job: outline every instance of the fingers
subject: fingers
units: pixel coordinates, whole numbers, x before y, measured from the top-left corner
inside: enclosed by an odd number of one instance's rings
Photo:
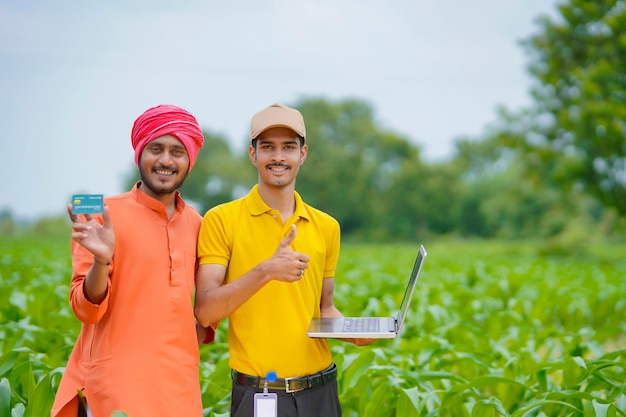
[[[71,234],[71,238],[74,240],[78,241],[79,243],[84,239],[88,237],[88,234],[84,232],[72,232]]]
[[[106,228],[112,228],[111,215],[110,217],[109,207],[105,205],[104,204],[103,219],[103,226]]]
[[[362,338],[356,338],[358,339],[353,339],[355,340],[354,343],[356,346],[366,346],[372,343],[378,339]]]
[[[289,248],[291,244],[297,235],[297,229],[295,224],[292,225],[289,233],[286,237],[282,239],[279,245],[278,249],[276,253],[284,253],[285,249],[290,251],[294,253],[299,261],[303,263],[303,268],[307,268],[310,257],[305,254],[295,252]]]
[[[95,216],[87,213],[83,214],[84,218],[84,221],[81,220],[78,214],[74,214],[72,208],[72,204],[67,204],[67,210],[69,217],[73,224],[72,228],[76,228],[78,224],[92,223],[97,221]],[[112,223],[109,208],[108,206],[104,205],[104,210],[102,216],[103,222],[103,226],[107,228],[112,228]]]
[[[363,338],[341,338],[340,340],[351,343],[355,344],[357,346],[366,346],[379,339]]]
[[[77,221],[78,217],[77,215],[74,215],[72,209],[72,205],[70,204],[68,204],[67,207],[68,214],[70,219],[73,223]]]
[[[81,219],[80,215],[73,213],[72,205],[68,203],[67,210],[69,217],[72,222],[72,232],[71,237],[75,240],[80,241],[88,237],[93,227],[98,227],[98,223],[95,216],[91,214],[83,214],[84,219]],[[104,206],[103,219],[103,226],[112,229],[112,224],[108,206]]]
[[[272,275],[276,280],[289,282],[298,281],[304,278],[306,274],[305,275],[307,265],[299,261],[295,260],[287,261],[284,258],[278,263],[273,264],[274,270]]]
[[[77,215],[72,215],[72,229],[71,238],[79,242],[88,237],[91,230],[92,226],[84,222],[80,222]]]
[[[297,230],[295,224],[291,226],[291,229],[288,235],[280,242],[279,247],[284,248],[289,247],[289,246],[295,238],[297,234]]]
[[[290,230],[286,237],[281,240],[275,253],[270,260],[271,267],[274,271],[271,275],[277,280],[290,282],[302,279],[305,274],[310,258],[308,255],[292,250],[290,246],[297,235],[297,229],[295,225],[292,225]]]
[[[74,214],[73,212],[72,205],[68,203],[67,208],[68,214],[70,219],[72,223],[76,224],[80,222],[80,218],[78,214]],[[93,220],[93,216],[89,214],[83,214],[83,215],[87,221]]]
[[[306,255],[301,253],[293,252],[293,255],[297,258],[292,258],[290,262],[288,263],[288,267],[289,275],[294,276],[297,281],[303,278],[308,267],[309,257]]]

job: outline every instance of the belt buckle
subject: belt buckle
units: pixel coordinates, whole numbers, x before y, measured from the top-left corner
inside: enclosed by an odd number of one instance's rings
[[[300,391],[304,389],[305,388],[291,389],[290,386],[290,380],[296,380],[301,378],[299,377],[293,377],[289,378],[286,378],[284,379],[285,383],[285,389],[286,393],[291,393]]]

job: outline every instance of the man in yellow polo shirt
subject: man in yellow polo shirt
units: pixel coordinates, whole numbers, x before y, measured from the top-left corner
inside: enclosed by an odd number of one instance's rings
[[[296,177],[307,156],[306,132],[303,117],[298,110],[279,104],[274,104],[256,113],[252,118],[249,155],[258,172],[258,182],[246,197],[214,207],[205,214],[198,241],[199,268],[197,274],[196,317],[204,327],[229,316],[229,339],[230,365],[233,370],[231,416],[254,416],[254,394],[263,391],[266,376],[272,371],[279,379],[268,384],[269,391],[278,395],[278,416],[341,416],[336,379],[337,372],[326,339],[311,339],[305,334],[312,317],[341,317],[341,312],[333,305],[334,277],[340,249],[340,228],[338,222],[327,214],[306,204],[295,190]],[[357,346],[371,343],[370,339],[351,339]]]

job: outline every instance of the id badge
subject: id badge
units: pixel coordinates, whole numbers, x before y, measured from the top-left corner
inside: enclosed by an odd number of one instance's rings
[[[277,417],[278,399],[276,393],[256,393],[254,396],[254,417]]]

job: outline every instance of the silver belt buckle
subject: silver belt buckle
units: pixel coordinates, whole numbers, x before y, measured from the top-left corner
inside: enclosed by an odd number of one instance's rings
[[[300,378],[298,377],[293,377],[291,378],[285,378],[285,389],[286,393],[291,393],[300,391],[304,389],[304,388],[295,389],[291,389],[290,386],[290,380],[295,380]]]

